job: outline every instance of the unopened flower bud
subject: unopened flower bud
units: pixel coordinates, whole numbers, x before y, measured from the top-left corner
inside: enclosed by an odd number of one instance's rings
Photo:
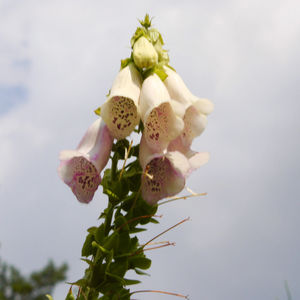
[[[138,68],[150,68],[154,66],[158,63],[158,55],[153,45],[148,41],[146,37],[142,36],[135,43],[133,47],[133,56],[134,62]]]

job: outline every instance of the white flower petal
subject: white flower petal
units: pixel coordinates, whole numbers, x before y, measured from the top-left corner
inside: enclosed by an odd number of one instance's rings
[[[151,148],[157,152],[159,152],[166,148],[169,142],[177,137],[183,129],[184,124],[182,118],[176,114],[173,108],[177,109],[178,106],[171,105],[171,100],[167,90],[159,77],[155,73],[146,79],[143,83],[140,96],[140,111],[142,120],[144,124],[144,134],[147,142]]]
[[[101,107],[101,116],[107,125],[113,137],[117,139],[122,139],[129,135],[138,124],[140,119],[138,109],[138,104],[142,79],[139,73],[132,63],[119,72],[114,82],[107,100]]]
[[[192,155],[190,152],[189,157],[190,155],[189,160],[190,168],[189,172],[190,172],[202,166],[208,162],[210,158],[210,154],[207,152],[194,152]]]
[[[212,112],[214,107],[213,103],[207,99],[199,98],[193,95],[189,90],[185,84],[180,76],[174,71],[167,67],[165,67],[166,74],[168,75],[164,82],[165,86],[166,86],[171,98],[179,102],[184,105],[186,109],[191,105],[195,106],[199,112],[206,115]]]

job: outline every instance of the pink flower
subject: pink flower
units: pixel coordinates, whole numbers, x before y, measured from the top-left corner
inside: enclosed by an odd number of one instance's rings
[[[144,134],[141,140],[139,157],[140,163],[143,169],[141,191],[143,199],[147,202],[152,205],[156,204],[160,200],[166,197],[173,196],[177,194],[184,188],[186,177],[194,170],[207,162],[209,158],[209,153],[190,153],[189,157],[177,151],[167,151],[156,153],[151,149],[146,141]]]
[[[90,126],[76,150],[65,150],[61,152],[59,158],[61,162],[58,169],[58,173],[60,177],[72,190],[78,200],[83,203],[89,203],[92,199],[101,181],[100,173],[107,163],[109,158],[113,142],[113,138],[110,133],[105,123],[99,118]]]
[[[179,108],[177,107],[182,105],[173,101],[172,101],[166,88],[160,78],[155,73],[144,80],[141,91],[139,105],[140,113],[144,126],[144,136],[150,148],[157,152],[161,151],[167,147],[170,141],[174,139],[182,132],[184,125],[182,118],[183,107]]]
[[[180,152],[184,152],[188,151],[194,138],[200,135],[204,130],[207,124],[207,115],[212,112],[214,107],[213,103],[206,99],[196,97],[190,92],[181,78],[176,72],[166,67],[165,70],[168,76],[165,80],[164,83],[169,93],[173,100],[181,104],[185,108],[185,113],[183,118],[184,124],[184,128],[180,136],[176,138],[175,144],[180,144],[184,149]],[[172,144],[170,148],[174,148]],[[171,144],[175,142],[173,140]]]
[[[142,79],[138,71],[131,62],[130,64],[119,72],[113,84],[107,99],[101,108],[101,117],[107,125],[113,137],[117,139],[122,139],[128,136],[139,123],[140,119],[138,111],[138,104]]]

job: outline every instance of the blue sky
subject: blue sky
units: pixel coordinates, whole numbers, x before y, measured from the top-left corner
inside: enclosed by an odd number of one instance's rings
[[[6,113],[15,106],[27,100],[28,97],[26,88],[22,86],[0,86],[0,97],[1,101],[0,108],[0,114],[2,114]]]
[[[41,267],[51,257],[57,262],[68,261],[70,268],[68,280],[73,281],[83,275],[84,264],[80,262],[80,251],[87,228],[96,224],[99,213],[106,205],[106,198],[98,191],[94,200],[87,206],[80,204],[57,176],[58,154],[61,150],[74,148],[87,128],[95,119],[93,110],[101,105],[118,71],[120,60],[130,55],[130,38],[138,24],[136,18],[142,18],[146,12],[155,17],[154,24],[162,33],[174,67],[194,94],[211,99],[215,105],[215,111],[209,118],[207,130],[193,144],[194,150],[211,152],[211,162],[190,176],[187,184],[192,190],[209,193],[207,197],[161,206],[160,211],[163,216],[160,226],[152,226],[149,233],[141,237],[145,240],[190,215],[191,221],[166,235],[166,239],[176,242],[176,246],[148,253],[153,259],[150,278],[145,277],[140,289],[160,289],[189,294],[191,299],[223,300],[240,299],[247,300],[285,298],[284,280],[288,280],[294,300],[300,298],[300,272],[299,201],[300,197],[299,176],[300,158],[299,121],[300,13],[300,6],[297,0],[255,1],[158,1],[103,2],[91,0],[20,1],[0,0],[0,224],[1,258],[17,265],[26,273]],[[55,292],[55,299],[63,299],[68,287],[62,284]],[[153,299],[152,295],[141,295],[139,299]]]

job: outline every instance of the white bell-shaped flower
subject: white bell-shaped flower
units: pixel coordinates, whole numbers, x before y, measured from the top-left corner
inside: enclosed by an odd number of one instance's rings
[[[119,72],[113,84],[107,99],[101,108],[101,116],[108,127],[113,137],[117,139],[122,139],[128,136],[139,123],[140,119],[138,109],[138,105],[142,80],[140,74],[136,68],[135,68],[133,63],[131,63]]]
[[[200,153],[190,152],[188,156],[185,155],[178,151],[164,151],[156,154],[149,146],[145,139],[145,135],[143,135],[141,140],[140,147],[139,158],[143,171],[141,187],[141,191],[143,199],[150,204],[153,205],[163,198],[173,196],[179,193],[185,186],[186,177],[194,170],[207,162],[209,158],[209,153]]]
[[[149,147],[155,151],[159,152],[166,148],[171,140],[175,139],[182,131],[184,126],[183,120],[178,114],[178,104],[172,102],[169,93],[161,80],[155,73],[144,80],[141,91],[139,106],[141,116],[144,126],[144,135]]]
[[[203,98],[199,98],[193,95],[189,90],[179,75],[174,71],[167,67],[164,68],[168,76],[165,80],[164,83],[169,93],[173,100],[179,102],[185,109],[185,113],[183,118],[184,122],[184,128],[180,136],[176,138],[175,144],[178,144],[180,139],[180,143],[184,150],[180,151],[184,153],[188,151],[192,143],[193,139],[201,134],[204,130],[207,124],[207,115],[213,111],[214,106],[212,102],[208,100]],[[172,140],[171,144],[175,142]]]

